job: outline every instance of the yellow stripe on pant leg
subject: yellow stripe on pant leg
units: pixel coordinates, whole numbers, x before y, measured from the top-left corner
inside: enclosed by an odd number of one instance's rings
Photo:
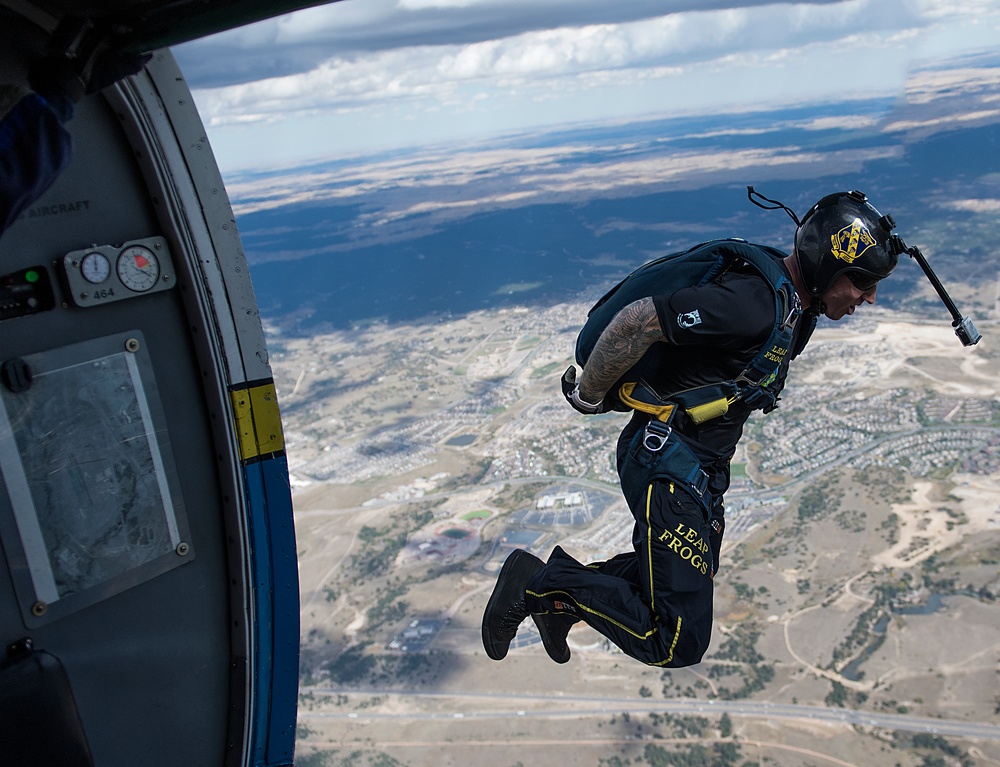
[[[527,589],[525,593],[539,599],[552,598],[557,595],[561,597],[564,601],[572,602],[578,609],[593,615],[604,621],[614,625],[635,637],[641,640],[645,640],[657,632],[659,628],[654,628],[645,634],[638,634],[627,626],[612,618],[598,611],[581,604],[570,595],[563,591],[554,591],[542,593],[538,593]]]
[[[650,517],[651,498],[654,484],[650,483],[647,489],[646,504],[647,538],[647,561],[649,584],[650,604],[652,612],[656,613],[654,586],[653,579],[653,567],[652,546],[653,532]]]
[[[646,508],[647,534],[647,549],[650,603],[655,622],[657,614],[655,603],[655,590],[654,585],[652,547],[653,533],[651,521],[651,500],[653,489],[653,482],[647,487]],[[671,662],[679,637],[682,621],[681,617],[677,616],[674,636],[666,659],[649,665],[661,666]],[[673,493],[674,485],[670,482],[670,489]]]
[[[671,662],[672,660],[675,648],[679,640],[682,622],[682,618],[677,615],[674,637],[669,650],[668,656],[665,660],[648,665],[662,666]]]

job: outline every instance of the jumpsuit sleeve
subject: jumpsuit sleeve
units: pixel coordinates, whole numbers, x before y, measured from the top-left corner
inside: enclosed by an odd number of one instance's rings
[[[73,111],[73,103],[54,95],[52,103],[41,96],[24,88],[0,85],[0,233],[6,230],[15,219],[33,202],[43,194],[69,164],[72,150],[71,138],[64,125]]]
[[[735,275],[702,285],[680,289],[671,294],[652,296],[662,329],[667,342],[677,346],[710,346],[738,353],[756,348],[768,338],[773,326],[774,298],[766,282],[758,276]]]

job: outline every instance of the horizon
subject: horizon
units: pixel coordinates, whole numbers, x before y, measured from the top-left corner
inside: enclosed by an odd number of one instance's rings
[[[935,2],[828,0],[777,4],[743,0],[705,4],[677,0],[665,15],[661,3],[631,0],[613,8],[588,0],[567,13],[563,0],[506,4],[488,0],[342,0],[178,46],[173,50],[189,83],[223,173],[298,165],[408,148],[497,139],[501,136],[608,122],[725,114],[903,95],[907,80],[919,71],[971,55],[997,53],[1000,0],[969,0],[942,8]]]

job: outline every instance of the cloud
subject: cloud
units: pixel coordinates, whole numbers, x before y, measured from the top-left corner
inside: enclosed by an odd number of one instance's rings
[[[369,53],[415,47],[466,45],[514,37],[527,33],[566,28],[627,24],[675,14],[772,6],[772,0],[622,0],[612,3],[601,0],[343,0],[334,3],[290,14],[177,47],[177,55],[193,88],[218,87],[265,78],[305,73],[334,56],[348,58]],[[842,5],[841,0],[808,0],[795,5]]]
[[[940,207],[962,212],[968,212],[993,215],[1000,214],[1000,199],[965,199],[942,203]]]
[[[356,150],[365,151],[566,123],[663,114],[687,114],[899,95],[914,59],[923,55],[953,55],[977,43],[995,47],[1000,19],[1000,0],[968,0],[947,5],[937,0],[833,0],[785,4],[729,0],[623,0],[617,4],[584,0],[346,0],[178,47],[175,52],[213,138],[226,130],[223,164],[247,165],[236,156],[266,141],[287,161]]]
[[[465,43],[382,49],[362,54],[330,56],[306,72],[257,80],[232,86],[200,89],[199,104],[214,124],[236,121],[279,119],[320,110],[348,110],[380,102],[427,99],[429,109],[474,97],[467,90],[481,87],[543,100],[558,79],[560,92],[585,90],[618,77],[635,82],[670,77],[698,63],[711,62],[719,69],[766,66],[777,69],[794,61],[794,52],[811,47],[840,71],[856,49],[890,45],[901,24],[919,24],[919,19],[906,13],[906,3],[851,0],[830,5],[764,6],[666,15],[635,22],[564,27],[524,32],[517,35]],[[286,20],[280,30],[290,39],[302,40],[307,33],[283,29],[294,22]],[[860,79],[852,72],[847,83]],[[325,9],[329,14],[343,6]]]

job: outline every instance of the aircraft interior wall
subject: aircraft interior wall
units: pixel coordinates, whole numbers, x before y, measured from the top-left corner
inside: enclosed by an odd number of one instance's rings
[[[207,141],[204,168],[193,167],[174,132],[202,130],[185,86],[168,52],[157,52],[160,82],[147,73],[81,100],[68,127],[74,142],[69,169],[0,236],[0,641],[9,650],[0,668],[0,763],[124,765],[291,764],[297,661],[297,588],[290,504],[276,404],[246,265]],[[0,7],[0,79],[24,83],[28,63],[45,45],[45,34],[30,22]],[[275,637],[271,580],[278,572],[288,583],[286,636]],[[256,561],[254,539],[283,526],[285,536]],[[271,642],[285,640],[284,682],[276,685]],[[272,722],[272,688],[282,695],[282,722]],[[200,196],[219,200],[215,221]]]

